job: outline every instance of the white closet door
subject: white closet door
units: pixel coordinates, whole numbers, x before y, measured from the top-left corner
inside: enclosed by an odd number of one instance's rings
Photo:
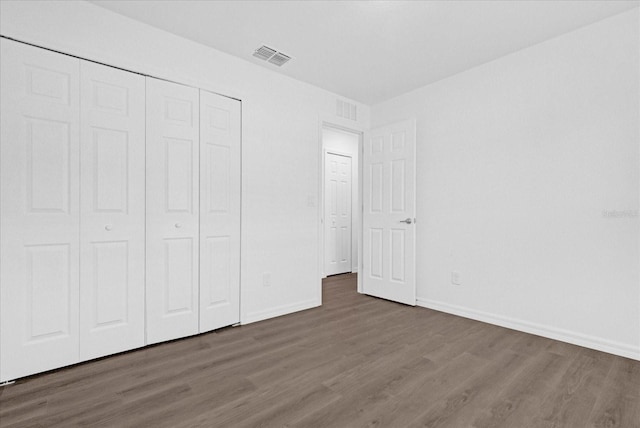
[[[200,127],[201,148],[200,177],[201,190],[200,199],[200,333],[234,324],[239,322],[240,276],[240,234],[241,168],[240,107],[239,101],[201,90],[200,95],[201,122]]]
[[[0,365],[1,380],[13,379],[74,363],[79,359],[78,309],[79,265],[79,60],[41,49],[2,39],[0,49],[1,59],[1,210],[0,313],[2,329]]]
[[[197,89],[147,77],[147,143],[146,148],[147,182],[147,244],[146,257],[147,344],[195,334],[199,331],[198,305],[199,211],[199,94]]]
[[[352,226],[352,172],[351,157],[336,154],[327,152],[325,156],[325,174],[324,178],[325,194],[324,208],[325,214],[325,250],[324,269],[326,275],[332,275],[351,272],[352,268],[351,256],[352,252],[351,232]]]
[[[81,60],[81,178],[80,287],[80,358],[85,360],[144,346],[145,204],[145,80],[143,76]]]

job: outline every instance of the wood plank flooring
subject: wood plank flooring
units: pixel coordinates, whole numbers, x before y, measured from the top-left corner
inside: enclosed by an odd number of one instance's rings
[[[640,427],[640,362],[425,309],[413,308],[356,293],[355,275],[343,275],[325,279],[323,307],[239,327],[231,328],[138,350],[21,380],[14,385],[0,388],[0,427],[23,427],[391,427],[560,428]]]

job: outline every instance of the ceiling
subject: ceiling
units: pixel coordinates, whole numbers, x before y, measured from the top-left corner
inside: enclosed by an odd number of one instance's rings
[[[292,77],[366,104],[375,104],[462,71],[638,6],[640,1],[535,1],[251,1],[161,0],[88,0],[99,6]],[[281,68],[252,57],[254,50],[264,44],[294,58]]]

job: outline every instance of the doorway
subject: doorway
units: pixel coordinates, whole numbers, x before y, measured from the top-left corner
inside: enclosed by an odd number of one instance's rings
[[[322,239],[323,243],[322,260],[322,277],[326,276],[347,273],[357,272],[358,260],[359,200],[358,193],[359,157],[360,133],[337,128],[324,124],[322,128],[323,165],[322,194]]]

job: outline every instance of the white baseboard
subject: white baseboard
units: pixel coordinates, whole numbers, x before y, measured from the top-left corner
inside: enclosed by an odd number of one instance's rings
[[[601,351],[636,360],[640,360],[640,348],[627,344],[608,340],[571,331],[511,318],[450,304],[429,299],[417,298],[415,303],[419,306],[475,320],[556,340]]]
[[[276,307],[254,312],[247,314],[241,318],[241,324],[248,324],[296,312],[309,309],[320,306],[322,302],[317,299],[314,299]]]

